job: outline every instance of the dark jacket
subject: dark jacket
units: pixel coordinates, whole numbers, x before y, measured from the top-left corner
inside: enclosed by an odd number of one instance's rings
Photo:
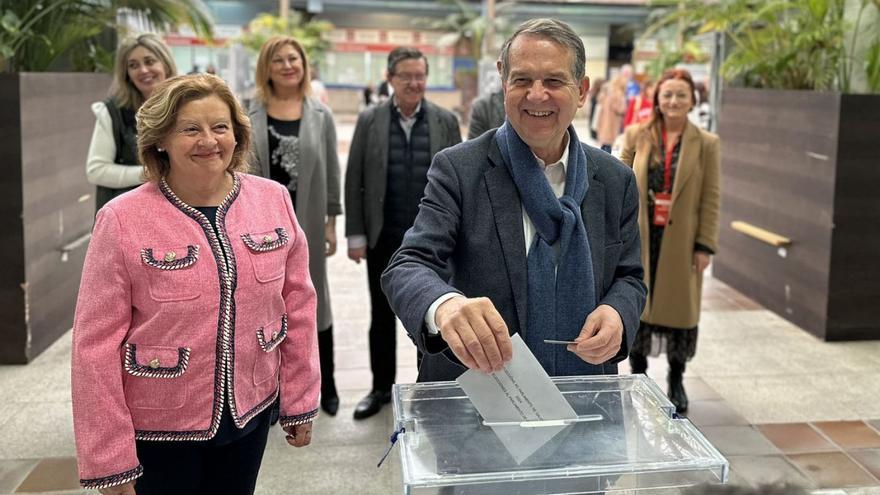
[[[469,122],[468,135],[468,139],[473,139],[481,135],[488,130],[499,127],[504,123],[506,116],[504,105],[504,93],[500,90],[479,98],[474,101]]]
[[[361,113],[358,118],[350,148],[345,180],[346,236],[366,235],[369,247],[374,247],[382,229],[384,218],[384,204],[386,193],[392,99]],[[430,153],[432,157],[439,151],[461,142],[461,131],[456,117],[450,112],[424,99],[422,104],[426,112],[430,145]]]
[[[382,277],[382,285],[391,305],[420,351],[425,353],[419,372],[419,381],[453,380],[465,370],[440,336],[429,336],[424,321],[429,306],[440,296],[449,292],[458,292],[468,297],[489,297],[513,334],[525,326],[527,301],[527,273],[522,208],[516,187],[503,161],[493,131],[439,153],[435,158],[429,173],[429,181],[418,217]],[[645,300],[638,225],[638,190],[633,172],[610,155],[583,144],[587,159],[589,188],[582,212],[590,243],[598,303],[611,305],[620,315],[624,324],[625,338],[618,355],[608,362],[598,366],[587,364],[577,374],[611,374],[617,371],[616,363],[625,358],[634,339]]]

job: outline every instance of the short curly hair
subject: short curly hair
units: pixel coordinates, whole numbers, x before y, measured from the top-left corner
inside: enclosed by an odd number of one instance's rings
[[[237,143],[227,170],[234,171],[247,172],[251,155],[251,125],[247,115],[225,82],[219,77],[208,74],[196,74],[179,76],[163,81],[137,112],[138,156],[144,167],[144,178],[149,181],[157,181],[167,176],[171,166],[167,152],[158,150],[159,143],[168,136],[176,122],[179,110],[186,103],[212,96],[217,96],[229,106],[234,136]]]

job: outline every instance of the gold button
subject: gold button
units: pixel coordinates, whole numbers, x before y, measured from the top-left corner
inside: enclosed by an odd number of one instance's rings
[[[160,362],[158,358],[153,358],[149,363],[149,367],[153,369],[156,369],[160,367]]]
[[[272,239],[271,235],[265,235],[262,239],[264,243],[268,243],[272,242],[273,238]]]
[[[164,256],[164,261],[169,262],[173,262],[176,258],[176,253],[173,251],[168,251]]]

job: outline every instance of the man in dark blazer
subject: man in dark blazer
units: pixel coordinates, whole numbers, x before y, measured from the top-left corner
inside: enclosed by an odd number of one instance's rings
[[[590,81],[584,76],[585,58],[583,43],[567,24],[551,19],[536,19],[522,24],[504,46],[498,65],[502,78],[508,122],[499,129],[439,153],[432,163],[424,198],[417,219],[383,275],[382,286],[393,308],[424,357],[419,370],[419,381],[453,380],[469,367],[487,372],[500,370],[512,354],[510,334],[519,333],[550,375],[614,374],[633,342],[645,301],[637,219],[638,192],[633,172],[608,154],[579,142],[571,122],[587,96]],[[576,342],[568,345],[544,343],[543,338]]]
[[[499,127],[503,124],[505,119],[504,100],[503,91],[499,90],[477,98],[472,105],[468,128],[468,139],[473,139],[480,136],[487,130]]]
[[[346,233],[348,240],[348,257],[357,262],[366,258],[371,299],[370,354],[373,383],[372,390],[355,408],[354,419],[363,419],[376,413],[389,401],[396,370],[396,319],[380,287],[380,276],[414,220],[427,182],[427,172],[434,154],[461,141],[461,133],[457,119],[452,113],[424,99],[428,70],[427,58],[415,48],[398,47],[388,55],[387,79],[394,90],[391,99],[361,113],[358,118],[350,148],[345,183]]]

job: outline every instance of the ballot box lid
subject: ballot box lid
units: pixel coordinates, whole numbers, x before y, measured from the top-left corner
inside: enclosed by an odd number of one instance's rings
[[[702,483],[726,483],[729,464],[688,419],[676,415],[674,407],[655,383],[644,375],[586,376],[553,378],[553,382],[580,417],[593,419],[570,424],[521,463],[517,463],[456,382],[441,382],[394,385],[393,407],[399,443],[404,493],[416,495],[469,493],[489,495],[599,493],[620,491],[624,493],[690,486]]]

